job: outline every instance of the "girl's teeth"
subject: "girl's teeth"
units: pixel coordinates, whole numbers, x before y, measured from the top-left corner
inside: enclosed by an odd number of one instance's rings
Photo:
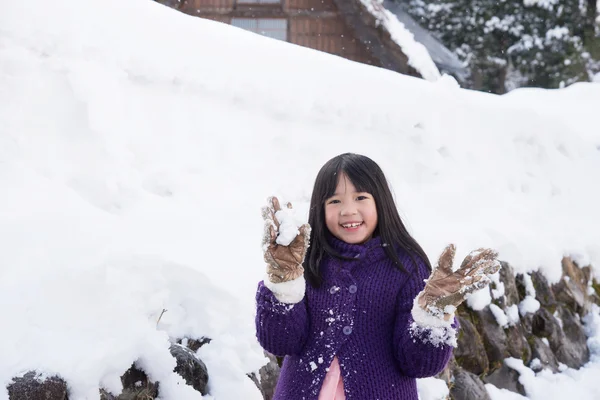
[[[342,226],[346,228],[361,226],[360,225],[363,223],[355,223],[353,224],[348,224]]]

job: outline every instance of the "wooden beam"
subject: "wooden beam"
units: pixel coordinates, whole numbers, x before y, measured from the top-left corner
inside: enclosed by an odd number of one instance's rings
[[[334,18],[338,16],[338,13],[330,11],[291,10],[273,9],[262,8],[250,9],[238,9],[230,10],[202,8],[198,10],[190,10],[186,12],[192,15],[205,16],[224,16],[236,18],[292,18],[299,17],[322,18]]]

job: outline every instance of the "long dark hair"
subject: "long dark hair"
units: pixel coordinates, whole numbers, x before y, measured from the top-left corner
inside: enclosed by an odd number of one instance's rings
[[[346,153],[335,157],[327,162],[320,170],[316,178],[312,194],[308,221],[312,229],[309,247],[303,264],[307,281],[314,287],[320,287],[322,278],[319,266],[325,254],[339,258],[344,258],[334,250],[327,240],[328,231],[325,221],[325,201],[334,195],[337,186],[338,180],[343,172],[359,192],[367,192],[374,196],[378,220],[373,236],[381,236],[382,243],[389,244],[383,249],[399,270],[406,272],[407,268],[402,263],[397,254],[397,248],[403,248],[408,252],[412,260],[416,264],[415,256],[420,257],[431,270],[431,265],[423,249],[407,231],[398,213],[390,188],[383,172],[377,163],[365,156],[351,153]]]

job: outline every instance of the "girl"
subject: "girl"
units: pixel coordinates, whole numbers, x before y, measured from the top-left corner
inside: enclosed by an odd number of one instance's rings
[[[456,324],[453,313],[468,293],[486,286],[491,280],[486,276],[499,270],[495,251],[480,249],[469,254],[458,270],[453,273],[452,264],[455,250],[452,244],[444,250],[433,273],[427,256],[402,223],[383,172],[377,164],[367,157],[355,154],[343,154],[328,161],[321,169],[316,179],[310,205],[309,224],[301,227],[292,241],[285,229],[285,210],[281,210],[277,198],[271,198],[269,206],[263,209],[265,228],[263,248],[267,265],[267,278],[258,285],[256,325],[258,341],[265,350],[276,355],[285,356],[274,398],[289,400],[332,400],[349,399],[418,400],[416,379],[435,375],[443,370],[456,344]]]

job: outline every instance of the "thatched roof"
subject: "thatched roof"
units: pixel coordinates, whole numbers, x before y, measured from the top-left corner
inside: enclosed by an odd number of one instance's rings
[[[398,20],[413,34],[415,39],[426,47],[431,57],[440,70],[455,75],[467,77],[468,71],[458,57],[447,48],[427,30],[419,25],[405,10],[403,4],[389,0],[384,0],[383,6],[397,17]]]
[[[444,46],[438,40],[406,13],[400,4],[390,0],[333,0],[346,19],[347,24],[354,29],[359,40],[367,46],[370,51],[379,61],[383,67],[405,73],[412,73],[407,69],[412,67],[419,75],[428,80],[435,80],[440,77],[440,72],[451,74],[461,80],[465,79],[468,75],[468,71],[453,53]]]

